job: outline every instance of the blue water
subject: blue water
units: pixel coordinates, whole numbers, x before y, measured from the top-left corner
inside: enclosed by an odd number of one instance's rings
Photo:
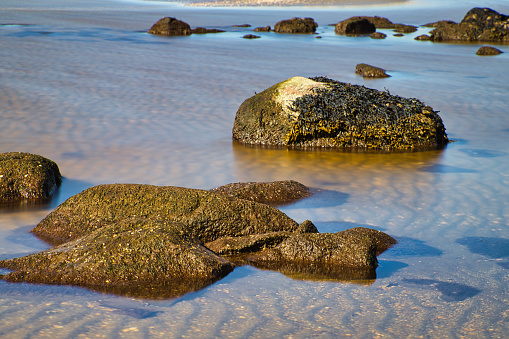
[[[430,30],[422,27],[415,33],[395,38],[389,29],[385,40],[336,36],[329,25],[353,15],[381,15],[397,22],[418,25],[443,19],[459,21],[474,2],[413,2],[390,6],[307,8],[190,8],[168,3],[104,1],[52,1],[38,2],[6,0],[0,4],[0,152],[21,151],[40,154],[57,162],[65,179],[54,201],[45,205],[0,210],[0,258],[10,258],[44,250],[50,247],[28,233],[40,220],[65,199],[95,184],[125,182],[171,185],[209,189],[231,182],[295,179],[320,192],[282,210],[297,221],[312,220],[322,232],[335,232],[357,226],[377,228],[399,239],[401,243],[380,256],[376,280],[371,285],[294,280],[279,273],[242,267],[210,287],[174,300],[160,301],[137,300],[96,293],[74,287],[0,283],[0,336],[12,338],[36,337],[195,337],[271,338],[401,337],[504,338],[509,334],[509,254],[506,249],[509,238],[509,116],[506,109],[509,90],[509,45],[496,46],[506,53],[491,58],[474,55],[480,44],[451,44],[414,41],[414,37]],[[231,131],[236,110],[245,99],[280,81],[295,76],[324,76],[419,99],[439,111],[452,142],[444,150],[390,154],[258,149],[232,144]],[[318,33],[322,38],[264,33],[255,41],[240,38],[253,28],[232,28],[233,24],[269,25],[294,16],[311,16],[319,23]],[[166,38],[143,33],[162,16],[174,16],[192,25],[225,29],[227,33]],[[355,64],[362,62],[385,68],[392,78],[365,81],[354,74]],[[485,5],[509,15],[509,5],[504,1],[490,1]]]

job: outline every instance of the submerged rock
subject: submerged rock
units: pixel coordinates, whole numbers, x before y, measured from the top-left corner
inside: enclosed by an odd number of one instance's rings
[[[446,144],[448,139],[441,119],[433,109],[416,99],[408,99],[360,86],[339,82],[323,77],[310,78],[294,77],[277,84],[244,101],[238,109],[232,131],[233,139],[242,143],[279,146],[356,148],[383,149],[393,149],[428,148]]]
[[[202,27],[198,27],[191,30],[192,34],[202,34],[217,33],[221,33],[225,32],[224,30],[214,29],[210,29]]]
[[[156,35],[169,36],[183,36],[189,35],[193,32],[188,24],[173,17],[166,17],[161,19],[152,26],[148,32],[148,33]]]
[[[355,72],[358,74],[368,78],[383,78],[390,77],[390,75],[386,74],[386,72],[384,69],[377,67],[365,64],[358,64],[357,63]]]
[[[499,54],[503,53],[502,51],[494,47],[490,46],[482,46],[477,50],[476,55],[485,56],[499,55]]]
[[[280,205],[292,202],[310,196],[309,189],[304,185],[292,180],[288,180],[284,181],[264,182],[251,182],[233,183],[213,189],[211,192],[225,194],[234,197],[258,202],[270,205]]]
[[[449,21],[441,21],[434,24],[436,28],[429,33],[432,41],[448,41],[452,40],[461,41],[484,41],[509,42],[509,16],[501,14],[489,8],[472,8],[465,16],[459,24]]]
[[[310,34],[315,33],[316,29],[319,25],[311,18],[296,18],[285,20],[280,21],[275,24],[274,31],[277,33],[306,34]]]
[[[39,155],[19,152],[0,153],[0,203],[10,203],[16,201],[27,199],[47,199],[52,195],[61,183],[62,179],[59,169],[56,163]]]

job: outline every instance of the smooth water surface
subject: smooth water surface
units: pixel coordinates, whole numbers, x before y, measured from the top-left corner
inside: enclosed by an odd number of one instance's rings
[[[491,58],[474,55],[480,44],[451,44],[414,41],[413,37],[430,31],[422,26],[418,32],[395,38],[389,29],[385,40],[336,36],[332,24],[354,15],[379,15],[401,23],[419,25],[443,19],[460,20],[474,1],[416,2],[384,6],[312,8],[191,8],[163,2],[75,1],[48,1],[40,2],[5,0],[0,6],[0,152],[21,151],[40,154],[57,162],[65,179],[52,203],[0,209],[0,259],[10,258],[50,248],[28,232],[63,200],[93,185],[105,183],[140,183],[209,189],[232,182],[296,179],[318,192],[312,197],[281,209],[296,221],[312,220],[322,232],[335,232],[357,226],[379,229],[399,239],[399,244],[380,256],[376,279],[371,285],[294,280],[279,273],[242,266],[209,288],[173,300],[153,301],[124,298],[66,286],[48,286],[0,283],[0,336],[11,338],[141,337],[326,338],[349,337],[504,338],[509,335],[509,120],[507,105],[509,90],[509,45],[496,46],[506,53]],[[363,153],[252,148],[232,143],[231,134],[235,112],[242,101],[280,81],[296,75],[326,77],[420,99],[440,112],[452,143],[442,150],[402,153]],[[296,16],[312,16],[319,24],[318,35],[282,35],[261,32],[258,40],[241,39],[253,28],[232,28],[234,24],[269,25]],[[192,25],[225,29],[227,33],[168,38],[149,35],[144,32],[162,16],[174,16]],[[355,75],[355,65],[362,62],[385,68],[393,77],[367,81]],[[487,1],[484,5],[509,15],[509,5],[503,1]]]

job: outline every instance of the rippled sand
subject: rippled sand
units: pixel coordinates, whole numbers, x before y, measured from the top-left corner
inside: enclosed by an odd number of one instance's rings
[[[274,272],[242,267],[207,289],[173,300],[153,301],[123,298],[72,287],[0,283],[0,337],[13,338],[41,337],[64,338],[88,337],[127,338],[153,337],[310,338],[354,337],[359,338],[505,338],[509,333],[509,176],[509,116],[507,112],[509,46],[496,46],[506,53],[492,58],[475,56],[479,45],[414,42],[413,37],[428,32],[425,28],[399,39],[386,29],[387,40],[336,36],[329,24],[357,14],[382,15],[396,22],[418,25],[441,19],[460,20],[470,5],[448,2],[442,11],[426,6],[413,11],[411,6],[322,9],[219,9],[187,8],[165,3],[106,2],[68,3],[54,0],[34,4],[8,0],[0,4],[0,152],[23,151],[40,154],[57,162],[65,178],[57,197],[49,204],[0,210],[0,258],[5,259],[43,250],[49,246],[30,235],[29,230],[62,201],[88,187],[103,183],[128,182],[210,189],[231,182],[295,179],[313,188],[315,196],[281,209],[296,221],[312,220],[322,232],[334,232],[357,226],[377,228],[399,239],[401,243],[381,256],[376,280],[368,285],[334,282],[299,281]],[[411,153],[363,153],[250,148],[231,142],[231,129],[237,107],[248,97],[294,75],[309,76],[326,75],[330,78],[417,98],[440,111],[450,139],[456,140],[443,150]],[[232,28],[234,24],[270,25],[292,16],[312,16],[319,24],[319,39],[312,35],[296,36],[262,32],[259,40],[240,39],[254,28]],[[195,26],[227,29],[227,33],[168,39],[143,33],[158,19],[171,14]],[[369,81],[355,75],[355,64],[362,62],[385,68],[392,78]],[[503,2],[491,1],[501,13],[509,13]]]

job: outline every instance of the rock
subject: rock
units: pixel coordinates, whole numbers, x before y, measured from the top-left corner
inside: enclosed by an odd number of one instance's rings
[[[339,35],[361,35],[374,33],[376,30],[376,26],[367,19],[360,19],[356,20],[348,19],[337,24],[335,28],[335,33]]]
[[[267,26],[265,27],[258,27],[253,30],[256,32],[270,32],[271,30],[271,26]]]
[[[183,36],[190,35],[192,32],[190,26],[186,23],[175,18],[170,17],[166,17],[161,19],[152,26],[148,32],[148,33],[156,35],[169,36]]]
[[[294,18],[286,20],[280,21],[275,24],[274,31],[277,33],[285,33],[298,34],[296,33],[305,34],[310,34],[315,33],[316,29],[319,25],[311,18]]]
[[[60,205],[37,225],[31,232],[51,243],[56,244],[73,240],[86,235],[97,229],[124,219],[139,216],[150,218],[161,218],[167,221],[180,222],[189,227],[190,234],[203,242],[209,242],[221,237],[250,235],[278,231],[293,231],[298,229],[299,225],[283,213],[276,209],[267,205],[201,190],[167,186],[158,186],[131,184],[112,184],[92,187],[70,198]]]
[[[10,282],[25,282],[51,284],[65,284],[85,287],[98,291],[144,298],[170,298],[200,289],[220,279],[233,270],[234,265],[226,259],[218,256],[200,244],[188,231],[188,227],[180,223],[142,217],[124,219],[95,230],[78,239],[42,252],[14,259],[0,261],[0,266],[14,271],[3,278]]]
[[[292,180],[287,180],[285,181],[263,182],[253,182],[233,183],[216,188],[210,191],[215,193],[219,193],[238,198],[257,202],[272,205],[280,205],[289,203],[310,196],[309,189],[304,185]]]
[[[340,22],[341,26],[346,26],[348,23],[356,21],[367,20],[374,25],[378,29],[392,29],[396,27],[396,24],[392,23],[389,19],[381,17],[376,16],[370,17],[372,16],[355,16],[344,20]],[[342,34],[346,34],[344,33],[339,33]]]
[[[358,274],[354,274],[354,279],[358,279],[360,275],[372,276],[378,264],[376,256],[394,244],[396,240],[380,231],[360,227],[336,233],[326,233],[292,234],[277,246],[249,256],[248,263],[256,267],[282,271],[282,273],[287,272],[305,274],[307,279],[313,276],[317,279],[323,278],[345,280],[352,271],[347,268],[356,269]]]
[[[430,39],[434,41],[448,41],[452,40],[459,41],[486,41],[509,42],[509,16],[501,14],[489,8],[472,8],[465,16],[462,21],[458,24],[448,21],[441,21],[436,24],[436,28],[430,32]]]
[[[393,34],[393,36],[398,37],[402,37],[405,35],[401,33],[396,33],[398,34]]]
[[[385,70],[384,69],[365,64],[358,64],[357,63],[355,72],[360,75],[364,77],[375,78],[381,78],[390,77],[390,75],[387,75]]]
[[[445,23],[446,24],[457,24],[456,22],[449,20],[441,20],[436,22],[430,23],[429,23],[422,26],[427,27],[435,28]]]
[[[485,56],[498,55],[504,52],[494,47],[488,46],[482,46],[477,50],[476,55]]]
[[[375,39],[385,39],[387,35],[383,33],[379,32],[375,32],[375,33],[370,34],[370,38]]]
[[[256,35],[251,34],[247,34],[242,37],[245,39],[257,39],[261,37]]]
[[[282,146],[381,149],[412,149],[431,148],[446,144],[448,139],[441,119],[433,109],[416,99],[408,99],[364,87],[340,82],[323,77],[308,78],[294,77],[277,84],[244,101],[237,111],[232,132],[233,139],[241,143],[250,144]]]
[[[194,34],[200,34],[217,33],[221,33],[226,31],[222,30],[216,29],[211,29],[200,27],[196,27],[198,28],[194,28],[191,32]]]
[[[400,24],[396,24],[395,27],[394,31],[400,33],[412,33],[418,30],[416,26]]]
[[[48,159],[38,155],[28,153],[16,152],[10,152],[8,153],[0,153],[0,204],[13,202],[28,199],[47,199],[53,194],[61,183],[62,179],[59,169],[56,163]]]
[[[415,40],[424,41],[428,41],[430,40],[430,36],[429,36],[425,34],[421,35],[420,35],[413,39]]]
[[[233,27],[246,28],[251,27],[251,25],[249,24],[238,24],[236,25],[231,26]]]

